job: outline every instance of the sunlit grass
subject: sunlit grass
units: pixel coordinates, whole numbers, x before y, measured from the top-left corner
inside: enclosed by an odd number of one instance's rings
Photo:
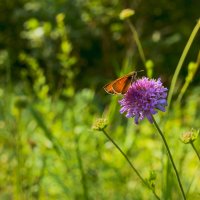
[[[61,43],[57,57],[62,66],[64,80],[63,87],[59,86],[54,95],[48,92],[54,83],[49,86],[43,69],[35,58],[22,52],[19,56],[20,61],[29,67],[22,75],[23,79],[20,83],[15,85],[12,81],[9,60],[7,55],[6,74],[6,84],[0,88],[0,164],[1,168],[0,185],[0,199],[4,200],[11,199],[21,200],[25,199],[95,199],[99,200],[104,199],[118,200],[125,199],[143,200],[148,199],[155,199],[157,194],[162,199],[182,199],[181,192],[175,175],[159,136],[153,126],[146,120],[142,121],[139,125],[135,125],[133,119],[127,119],[119,114],[119,108],[118,101],[121,97],[112,96],[108,97],[108,103],[104,105],[104,96],[93,89],[85,88],[77,92],[73,86],[72,64],[77,61],[71,55],[71,45],[68,41],[67,34],[63,21],[65,16],[61,14],[57,16],[56,27]],[[175,84],[178,77],[178,73],[190,48],[187,45],[187,50],[178,65],[178,72],[174,74],[174,78],[168,99],[171,106],[167,113],[155,116],[157,122],[161,127],[165,136],[178,171],[187,199],[198,200],[200,192],[199,184],[200,176],[199,148],[200,144],[199,138],[185,145],[180,138],[182,134],[193,128],[198,130],[200,121],[200,89],[198,85],[190,90],[189,86],[199,65],[199,54],[196,61],[191,61],[196,67],[191,76],[187,75],[190,79],[183,86],[181,91],[173,98]],[[133,32],[138,47],[140,56],[150,77],[153,73],[153,61],[146,59],[135,26]],[[106,126],[101,129],[110,137],[104,137],[103,133],[97,132],[92,129],[93,123],[99,117],[107,118]],[[129,69],[129,57],[124,60],[125,70]],[[29,73],[32,75],[32,85],[28,84]],[[139,178],[134,168],[140,173]],[[123,151],[123,157],[118,151]],[[130,164],[134,162],[134,167]]]

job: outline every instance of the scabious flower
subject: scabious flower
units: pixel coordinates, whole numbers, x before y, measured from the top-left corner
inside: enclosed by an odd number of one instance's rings
[[[182,142],[186,144],[191,143],[192,143],[196,140],[198,136],[200,131],[198,130],[192,129],[189,131],[187,131],[182,134],[181,138],[180,138]]]
[[[158,109],[164,112],[165,112],[165,106],[167,106],[167,99],[166,101],[167,93],[167,88],[163,87],[160,77],[158,80],[153,79],[149,79],[145,77],[144,77],[140,79],[139,79],[132,83],[132,84],[125,95],[124,95],[123,99],[119,101],[119,102],[121,106],[120,113],[122,113],[126,112],[126,117],[128,118],[135,117],[135,123],[138,124],[139,120],[143,120],[145,117],[151,122],[149,123],[153,123],[153,120],[152,115],[156,114]]]
[[[104,118],[99,118],[97,119],[96,119],[92,127],[93,130],[101,131],[106,128],[108,124],[108,120]]]

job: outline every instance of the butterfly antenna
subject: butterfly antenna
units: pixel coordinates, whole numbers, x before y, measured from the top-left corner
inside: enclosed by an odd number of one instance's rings
[[[135,71],[138,73],[139,72],[143,72],[145,70],[141,70],[139,71]]]

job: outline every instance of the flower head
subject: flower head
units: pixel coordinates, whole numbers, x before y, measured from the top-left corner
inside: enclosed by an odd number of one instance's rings
[[[92,128],[94,130],[96,130],[101,131],[107,127],[108,123],[107,119],[103,118],[100,118],[96,119],[96,120],[93,125]]]
[[[122,10],[119,16],[121,20],[124,20],[130,17],[135,14],[135,11],[131,9],[127,8],[127,9]]]
[[[197,138],[199,134],[199,130],[192,129],[189,131],[187,131],[182,134],[181,138],[180,138],[182,142],[186,144],[194,142]]]
[[[152,115],[156,114],[158,109],[164,112],[165,112],[165,106],[167,106],[167,99],[166,101],[167,93],[168,88],[164,88],[160,79],[157,80],[153,79],[149,79],[145,77],[139,79],[133,83],[132,84],[125,95],[123,99],[119,101],[119,102],[121,106],[120,112],[122,113],[126,112],[126,117],[128,118],[135,117],[135,123],[138,124],[138,122],[146,117],[150,122],[151,123],[153,123],[153,120]]]

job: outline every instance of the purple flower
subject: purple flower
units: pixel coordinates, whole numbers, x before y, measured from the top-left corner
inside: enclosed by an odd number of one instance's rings
[[[143,120],[146,116],[150,123],[153,123],[152,115],[156,114],[158,109],[164,112],[165,112],[165,106],[167,106],[167,99],[166,101],[167,93],[168,88],[164,88],[160,79],[157,80],[153,79],[149,79],[145,77],[144,77],[132,83],[132,84],[125,95],[124,95],[123,99],[119,101],[119,102],[121,106],[120,113],[122,113],[126,112],[126,117],[128,118],[135,117],[135,123],[138,124],[139,120]]]

